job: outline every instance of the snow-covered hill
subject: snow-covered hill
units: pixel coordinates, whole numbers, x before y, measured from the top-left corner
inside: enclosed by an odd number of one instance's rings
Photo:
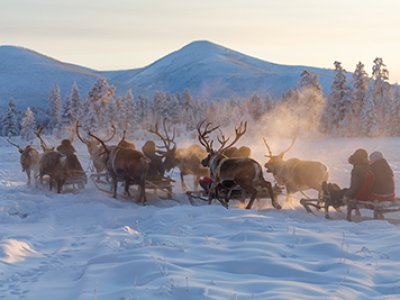
[[[135,95],[143,94],[151,97],[155,91],[182,92],[188,88],[194,96],[210,100],[229,97],[246,97],[253,94],[279,96],[289,89],[297,86],[301,72],[306,69],[310,70],[318,74],[324,91],[328,92],[333,76],[332,70],[314,68],[303,66],[290,66],[274,64],[251,57],[207,41],[196,41],[160,59],[144,68],[119,71],[108,71],[100,72],[75,65],[64,63],[24,48],[9,46],[0,46],[0,109],[4,108],[9,98],[13,96],[20,110],[27,106],[47,107],[49,91],[53,85],[58,84],[64,97],[70,93],[73,82],[77,83],[83,98],[99,76],[108,78],[110,82],[116,86],[119,94],[125,94],[130,87]]]
[[[60,86],[61,93],[63,97],[70,94],[73,82],[77,82],[81,91],[86,92],[96,81],[99,76],[96,72],[86,68],[61,62],[54,59],[24,48],[9,46],[0,46],[0,109],[4,108],[11,97],[14,98],[19,109],[29,106],[34,107],[46,107],[48,104],[48,100],[50,88],[56,84]]]
[[[159,199],[148,192],[149,204],[143,207],[132,202],[114,199],[98,190],[90,182],[83,192],[57,194],[42,188],[27,187],[25,174],[21,172],[16,149],[0,138],[0,215],[0,299],[78,299],[177,299],[398,299],[400,292],[400,280],[398,276],[400,256],[399,245],[399,213],[387,216],[398,221],[371,220],[371,211],[361,211],[369,219],[359,223],[344,221],[345,213],[331,211],[332,220],[325,220],[321,211],[311,216],[298,206],[291,208],[285,207],[279,211],[271,208],[270,201],[266,200],[258,204],[258,209],[246,210],[233,206],[227,210],[219,204],[207,205],[203,203],[191,206],[180,188],[179,179],[174,187],[175,198],[180,202]],[[346,158],[357,148],[364,147],[369,151],[382,150],[394,168],[398,194],[400,183],[400,162],[398,154],[400,138],[380,139],[334,139],[307,141],[298,141],[287,155],[321,160],[329,166],[332,181],[344,186],[348,184],[350,168]],[[77,143],[78,154],[84,166],[88,166],[88,156],[85,148]],[[260,162],[264,161],[262,142],[258,142],[254,157]],[[273,140],[273,146],[281,149],[287,146],[287,141]],[[172,174],[178,180],[178,171]]]
[[[318,75],[325,92],[329,90],[333,77],[333,70],[315,68],[303,66],[291,66],[275,64],[257,59],[207,41],[194,41],[181,49],[162,58],[150,65],[140,70],[130,70],[123,72],[118,72],[115,77],[109,76],[111,82],[121,89],[131,88],[136,92],[150,95],[157,90],[173,92],[182,92],[185,88],[189,89],[194,96],[206,99],[214,99],[232,97],[247,97],[255,93],[262,95],[280,96],[289,89],[297,86],[299,81],[301,72],[307,69],[312,71]]]

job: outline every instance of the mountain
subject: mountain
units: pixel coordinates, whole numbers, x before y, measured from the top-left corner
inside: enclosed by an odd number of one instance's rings
[[[76,65],[64,63],[46,56],[24,48],[9,46],[0,46],[0,108],[4,108],[9,98],[13,96],[19,109],[29,106],[46,107],[50,88],[56,84],[60,86],[63,98],[69,94],[73,83],[77,83],[83,97],[87,92],[99,77],[106,77],[116,87],[119,94],[124,94],[130,87],[135,95],[144,95],[151,97],[155,91],[181,92],[188,88],[193,96],[209,100],[231,97],[247,97],[255,93],[261,96],[268,94],[275,97],[298,85],[301,72],[306,69],[310,70],[318,75],[324,91],[328,92],[334,75],[333,70],[302,66],[280,65],[261,60],[215,44],[207,41],[195,41],[143,68],[118,71],[98,71]]]
[[[107,77],[119,89],[126,90],[130,87],[135,94],[151,95],[157,90],[172,92],[182,92],[185,88],[189,89],[193,96],[208,99],[213,99],[231,97],[246,97],[252,94],[279,96],[289,89],[298,85],[301,72],[307,69],[317,74],[325,92],[328,92],[334,75],[332,70],[302,66],[292,66],[275,64],[251,57],[207,41],[196,41],[158,60],[152,64],[142,69],[120,71],[115,74],[107,73]]]
[[[100,75],[90,69],[71,64],[64,63],[54,59],[24,48],[11,46],[0,46],[0,108],[5,108],[10,97],[14,98],[18,108],[30,106],[35,107],[46,107],[48,103],[49,91],[52,86],[59,84],[63,98],[70,93],[72,84],[76,81],[81,91],[87,91],[96,81]]]

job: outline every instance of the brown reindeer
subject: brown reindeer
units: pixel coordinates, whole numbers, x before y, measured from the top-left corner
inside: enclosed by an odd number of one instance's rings
[[[117,185],[119,181],[125,181],[125,193],[130,197],[129,186],[136,183],[140,188],[139,201],[142,200],[143,205],[146,201],[145,183],[149,162],[147,158],[141,152],[128,148],[113,146],[109,147],[105,145],[104,141],[89,132],[89,135],[99,141],[105,151],[106,155],[104,163],[105,163],[107,170],[113,181],[113,197],[116,198],[117,194]]]
[[[32,176],[36,181],[36,176],[38,172],[39,154],[39,153],[32,145],[28,145],[24,148],[22,148],[18,145],[14,143],[8,138],[7,140],[9,143],[17,148],[20,154],[20,162],[22,169],[23,172],[26,172],[28,180],[28,185],[30,185]]]
[[[104,150],[99,141],[93,138],[87,139],[89,138],[84,138],[80,135],[79,130],[81,126],[77,121],[76,126],[76,131],[77,135],[81,142],[85,144],[89,153],[92,162],[96,172],[99,173],[105,170],[106,166],[104,162],[106,157],[106,152],[105,154]],[[116,130],[114,125],[112,125],[112,131],[111,135],[107,138],[103,139],[104,143],[108,142],[114,137]]]
[[[67,156],[59,152],[50,150],[42,154],[39,163],[39,174],[40,182],[43,183],[43,176],[48,175],[49,177],[49,187],[51,191],[55,181],[57,188],[57,193],[61,193],[63,185],[64,185],[68,177],[70,177],[70,172],[67,161]]]
[[[201,161],[208,153],[198,145],[194,144],[186,148],[177,148],[175,140],[175,128],[173,131],[172,137],[169,136],[166,124],[166,117],[163,121],[163,126],[164,134],[161,134],[157,122],[154,129],[149,129],[150,132],[158,136],[163,142],[165,151],[157,151],[165,157],[164,164],[165,170],[169,171],[177,166],[180,171],[181,185],[183,190],[188,190],[187,186],[184,180],[184,175],[194,175],[194,180],[193,184],[195,190],[198,190],[200,178],[209,175],[209,170],[201,165]]]
[[[288,148],[277,155],[273,155],[270,147],[264,137],[264,142],[269,154],[264,155],[269,158],[268,162],[264,164],[267,172],[272,173],[278,184],[285,185],[287,192],[287,201],[292,202],[292,194],[301,191],[301,192],[308,189],[313,189],[319,192],[318,196],[321,202],[323,197],[322,184],[323,182],[328,180],[329,175],[327,166],[322,163],[317,161],[301,160],[296,158],[292,158],[285,161],[283,158],[285,154],[293,147],[297,136],[294,136],[290,145]]]
[[[44,127],[36,128],[35,134],[40,141],[41,146],[44,152],[40,155],[39,164],[39,175],[40,183],[43,184],[43,178],[45,175],[49,175],[49,187],[52,191],[54,181],[57,187],[57,193],[61,193],[63,186],[70,175],[70,171],[68,167],[67,156],[59,152],[54,150],[56,147],[49,147],[41,135],[43,128]]]
[[[245,209],[250,209],[259,192],[264,189],[268,190],[270,196],[272,201],[272,205],[277,209],[281,208],[275,199],[272,184],[264,179],[262,169],[258,162],[249,158],[228,158],[222,153],[227,149],[234,145],[246,131],[247,123],[240,123],[239,127],[235,127],[235,137],[231,143],[227,145],[229,138],[225,138],[223,134],[217,137],[221,147],[217,150],[212,148],[213,141],[210,141],[209,134],[219,128],[219,126],[210,129],[211,123],[207,123],[202,129],[205,120],[197,126],[199,140],[206,150],[209,155],[201,161],[202,165],[210,167],[211,178],[213,181],[209,195],[209,203],[211,203],[212,195],[216,193],[218,186],[228,182],[233,182],[235,186],[239,186],[242,190],[250,195],[250,200]]]

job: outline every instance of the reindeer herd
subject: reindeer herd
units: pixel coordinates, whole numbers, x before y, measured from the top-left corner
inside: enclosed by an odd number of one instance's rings
[[[247,147],[238,148],[234,146],[247,131],[247,122],[241,123],[235,129],[233,138],[225,136],[220,126],[212,126],[210,122],[203,121],[197,127],[198,140],[201,146],[194,144],[186,148],[178,148],[175,141],[176,135],[175,129],[170,133],[164,118],[162,132],[157,124],[148,131],[158,137],[163,145],[151,151],[139,151],[133,143],[127,140],[125,130],[121,139],[117,144],[109,145],[110,141],[114,138],[116,130],[113,125],[110,136],[102,138],[89,131],[84,138],[80,131],[81,126],[76,123],[76,134],[80,141],[86,145],[91,161],[94,178],[106,174],[112,196],[116,199],[117,195],[118,182],[123,182],[125,195],[130,196],[130,186],[138,185],[137,199],[144,204],[146,200],[146,191],[150,179],[145,177],[156,163],[163,165],[159,169],[169,171],[175,168],[179,168],[182,189],[186,191],[187,186],[184,180],[184,175],[193,175],[195,191],[197,190],[201,179],[207,177],[210,181],[207,194],[209,204],[215,198],[223,204],[226,208],[234,190],[241,190],[241,201],[249,200],[246,209],[251,209],[255,200],[266,195],[271,199],[273,207],[277,209],[281,208],[272,183],[264,179],[262,166],[255,160],[251,158],[251,149]],[[48,147],[41,134],[42,129],[37,129],[36,134],[40,141],[42,152],[29,145],[23,148],[8,139],[9,143],[17,148],[20,154],[20,160],[22,171],[26,172],[29,185],[34,181],[36,186],[46,178],[50,191],[55,184],[58,194],[62,191],[65,184],[78,184],[78,188],[82,188],[86,182],[86,175],[74,153],[74,149],[68,140],[64,140],[61,144],[68,147]],[[264,138],[264,142],[268,152],[265,156],[270,159],[264,165],[267,172],[272,174],[277,184],[285,187],[287,192],[287,201],[291,200],[291,195],[296,192],[311,189],[317,190],[322,202],[322,183],[328,181],[328,168],[320,162],[302,160],[294,158],[285,161],[283,157],[294,145],[296,137],[294,137],[289,147],[277,155],[273,155],[270,147]],[[220,196],[222,190],[226,191],[223,197]],[[217,140],[220,147],[214,146]],[[149,145],[154,145],[154,141],[150,141]],[[153,182],[152,186],[158,185]]]

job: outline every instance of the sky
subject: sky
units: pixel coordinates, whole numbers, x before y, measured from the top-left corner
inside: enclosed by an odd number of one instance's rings
[[[400,82],[400,1],[394,0],[212,0],[28,0],[1,0],[0,19],[0,45],[14,45],[28,48],[62,61],[81,65],[99,70],[117,70],[143,67],[195,40],[207,40],[240,52],[274,63],[332,68],[335,60],[340,61],[346,70],[353,71],[359,60],[365,64],[366,70],[370,75],[374,58],[381,56],[388,69],[391,82]]]

